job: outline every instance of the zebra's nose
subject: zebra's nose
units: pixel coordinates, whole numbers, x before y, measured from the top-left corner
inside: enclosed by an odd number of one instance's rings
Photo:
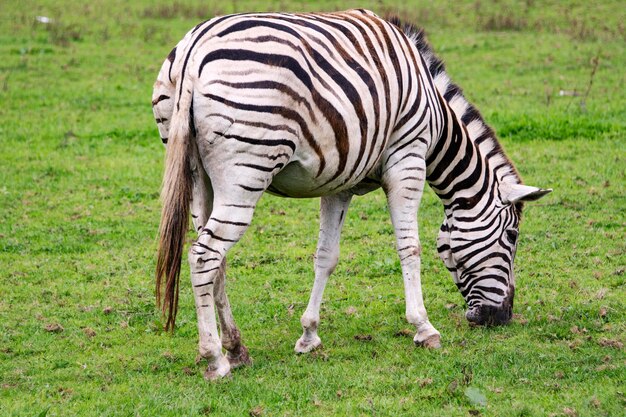
[[[468,309],[466,313],[466,319],[471,323],[477,325],[484,325],[488,326],[503,325],[508,323],[512,316],[512,308],[508,305],[499,307],[493,306],[479,306]]]
[[[479,305],[469,308],[466,313],[466,318],[471,324],[478,325],[494,326],[507,324],[511,320],[515,290],[514,286],[510,284],[507,295],[500,306],[483,305]]]

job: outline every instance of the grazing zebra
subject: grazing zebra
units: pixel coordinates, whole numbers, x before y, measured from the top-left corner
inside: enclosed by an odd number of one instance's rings
[[[228,374],[231,368],[249,362],[248,352],[241,342],[224,288],[225,254],[245,233],[259,199],[265,191],[284,197],[321,197],[319,240],[315,260],[315,278],[310,300],[301,320],[304,331],[294,349],[303,354],[321,344],[317,332],[320,304],[327,279],[337,265],[340,233],[352,195],[362,195],[381,186],[386,194],[404,279],[407,321],[416,326],[415,344],[438,348],[441,334],[430,324],[422,299],[417,213],[426,179],[442,201],[446,215],[437,240],[438,251],[468,305],[466,319],[477,324],[502,324],[510,320],[514,293],[513,263],[522,202],[538,199],[550,191],[521,184],[520,177],[477,110],[465,100],[459,87],[451,83],[440,60],[435,57],[421,30],[395,20],[389,22],[364,9],[335,13],[303,14],[268,13],[246,14],[217,17],[194,27],[170,53],[155,83],[152,105],[162,139],[167,145],[157,269],[157,299],[167,317],[166,328],[173,328],[177,309],[179,272],[189,213],[199,236],[188,254],[198,319],[200,355],[210,362],[205,376],[210,380]],[[219,339],[215,307],[222,331]]]

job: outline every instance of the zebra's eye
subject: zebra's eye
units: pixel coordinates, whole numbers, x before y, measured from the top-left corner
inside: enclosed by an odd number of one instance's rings
[[[508,240],[511,244],[515,244],[518,234],[515,230],[506,230],[506,235]]]

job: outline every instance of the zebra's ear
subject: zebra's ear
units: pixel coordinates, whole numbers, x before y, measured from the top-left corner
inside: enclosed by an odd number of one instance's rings
[[[519,184],[502,183],[499,188],[501,196],[502,202],[506,204],[514,204],[520,202],[525,202],[537,200],[551,192],[552,192],[552,189],[544,189],[536,187]]]

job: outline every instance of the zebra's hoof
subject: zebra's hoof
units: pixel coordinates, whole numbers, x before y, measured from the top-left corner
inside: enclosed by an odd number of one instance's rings
[[[420,339],[416,336],[414,340],[414,343],[418,346],[419,346],[430,349],[437,349],[441,348],[440,335],[438,334],[434,334],[429,336],[424,339]]]
[[[302,336],[297,342],[294,349],[296,353],[301,354],[308,353],[322,345],[321,344],[321,340],[317,334],[314,338],[310,339],[304,339]]]

